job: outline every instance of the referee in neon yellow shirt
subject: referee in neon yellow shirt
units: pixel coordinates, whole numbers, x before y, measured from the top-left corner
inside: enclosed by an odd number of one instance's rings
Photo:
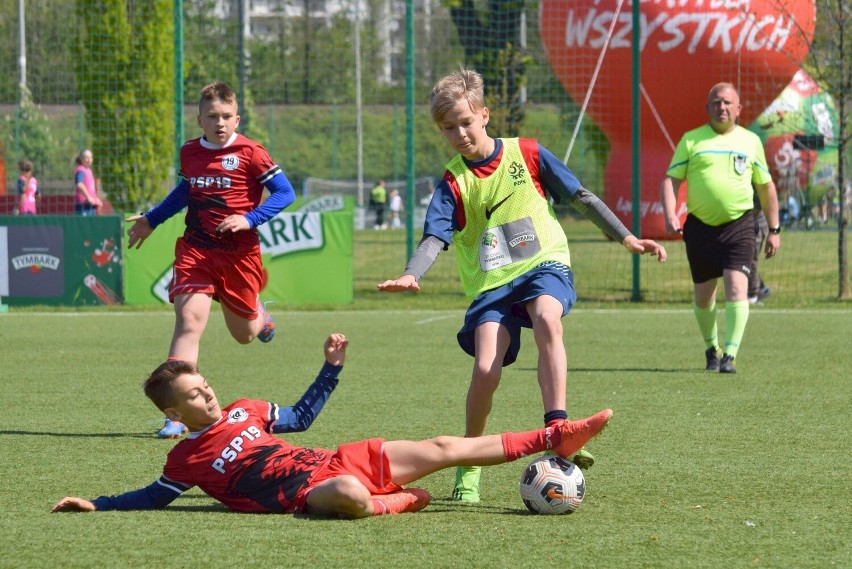
[[[731,83],[718,83],[710,90],[706,106],[709,123],[686,133],[679,142],[662,184],[661,195],[667,232],[683,234],[694,288],[694,313],[706,347],[706,369],[723,373],[737,373],[734,364],[749,316],[749,304],[747,299],[748,277],[755,245],[753,215],[753,192],[755,187],[770,228],[765,247],[766,259],[775,256],[780,246],[780,222],[776,189],[768,170],[763,147],[758,136],[735,124],[742,108],[737,90]],[[716,293],[719,276],[723,278],[725,293],[725,340],[723,354],[720,361],[718,331],[716,317]],[[676,210],[677,190],[686,179],[687,195],[686,202],[688,215],[682,227]]]

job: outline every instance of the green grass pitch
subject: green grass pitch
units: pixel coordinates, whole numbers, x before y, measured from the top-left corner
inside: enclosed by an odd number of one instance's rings
[[[779,310],[761,306],[752,311],[735,376],[703,372],[703,348],[689,310],[576,310],[563,320],[569,357],[569,412],[581,417],[608,406],[616,411],[609,429],[589,446],[599,461],[587,474],[588,493],[578,513],[552,518],[528,514],[518,495],[518,480],[527,460],[484,470],[482,503],[466,507],[447,501],[454,473],[444,470],[419,482],[435,496],[432,505],[420,513],[352,521],[231,513],[195,489],[162,511],[49,514],[50,507],[65,494],[90,498],[149,485],[160,473],[166,453],[174,443],[153,437],[162,418],[140,391],[141,382],[166,354],[174,320],[171,311],[14,312],[0,316],[1,371],[0,376],[0,508],[0,567],[400,567],[617,567],[658,568],[699,567],[852,567],[851,408],[852,395],[852,313],[848,310]],[[297,399],[321,367],[323,339],[331,331],[345,332],[352,342],[340,385],[310,430],[288,438],[299,445],[329,447],[365,437],[416,438],[463,433],[465,400],[471,361],[454,343],[464,310],[274,312],[280,330],[273,343],[240,346],[228,336],[220,315],[213,314],[202,343],[200,367],[224,404],[244,395],[288,405]],[[542,413],[535,372],[536,350],[527,332],[519,361],[506,370],[494,403],[489,432],[535,428],[541,424]]]

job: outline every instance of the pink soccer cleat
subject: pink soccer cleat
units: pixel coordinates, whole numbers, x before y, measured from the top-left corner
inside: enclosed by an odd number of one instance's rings
[[[263,318],[263,325],[262,330],[258,333],[257,337],[261,342],[268,343],[274,338],[276,330],[275,324],[271,316],[263,303],[259,303],[259,307],[261,312],[260,316]]]
[[[567,458],[581,449],[606,426],[613,413],[611,409],[606,409],[590,417],[575,421],[566,421],[557,425],[555,428],[561,435],[561,440],[554,446],[553,451],[563,458]]]
[[[373,515],[378,515],[395,514],[419,511],[428,506],[431,500],[431,495],[425,490],[418,488],[406,488],[392,493],[379,495],[372,495],[371,499],[374,509]]]

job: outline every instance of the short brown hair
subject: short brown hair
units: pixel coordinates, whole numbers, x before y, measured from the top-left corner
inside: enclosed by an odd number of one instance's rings
[[[191,362],[176,360],[168,360],[157,367],[144,382],[143,386],[143,390],[146,396],[162,411],[174,405],[174,399],[173,384],[176,379],[183,375],[193,375],[198,373],[197,366]]]
[[[18,167],[20,171],[25,173],[32,172],[33,168],[33,164],[27,159],[21,159],[18,163]]]
[[[237,105],[237,98],[235,93],[230,86],[223,82],[213,82],[202,88],[199,103],[199,113],[201,112],[201,108],[206,101],[211,101],[218,100],[227,103]]]
[[[729,82],[719,82],[714,85],[710,90],[708,94],[708,101],[712,99],[714,95],[721,91],[725,89],[732,89],[736,94],[739,99],[739,94],[738,90],[734,84]]]
[[[484,82],[482,76],[476,71],[469,69],[461,69],[440,79],[433,87],[430,100],[432,118],[435,123],[439,123],[447,113],[461,100],[466,100],[474,112],[485,108],[484,93]]]

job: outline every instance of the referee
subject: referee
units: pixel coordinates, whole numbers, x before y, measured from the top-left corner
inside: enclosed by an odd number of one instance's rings
[[[776,190],[768,169],[763,146],[758,136],[735,123],[742,109],[737,89],[730,83],[718,83],[710,90],[706,106],[709,123],[684,134],[677,147],[661,187],[661,196],[667,231],[671,234],[682,234],[694,286],[694,313],[705,344],[706,370],[736,374],[735,362],[749,316],[748,280],[752,258],[755,248],[753,210],[753,188],[757,189],[758,196],[770,228],[764,251],[767,259],[776,255],[780,246],[780,225]],[[716,316],[717,283],[721,276],[725,293],[725,315],[724,348],[721,359]],[[686,203],[688,215],[682,226],[676,208],[678,188],[685,179],[687,190]]]

